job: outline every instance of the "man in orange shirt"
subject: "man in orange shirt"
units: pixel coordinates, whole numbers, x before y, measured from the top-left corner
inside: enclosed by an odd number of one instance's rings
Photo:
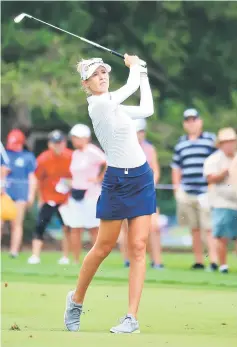
[[[54,213],[57,213],[62,223],[62,219],[58,209],[60,205],[66,202],[68,198],[70,187],[69,181],[71,177],[70,170],[69,171],[72,154],[72,150],[66,148],[66,139],[63,133],[59,130],[55,130],[48,135],[48,149],[39,155],[37,159],[37,167],[35,173],[38,183],[39,200],[41,205],[39,212],[35,231],[33,236],[32,249],[32,255],[28,260],[28,264],[36,264],[40,263],[40,254],[43,244],[43,236],[47,226],[51,219]]]

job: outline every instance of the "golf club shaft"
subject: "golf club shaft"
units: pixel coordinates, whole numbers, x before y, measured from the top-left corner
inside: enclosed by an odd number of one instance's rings
[[[70,32],[53,25],[30,15],[27,15],[28,18],[32,18],[33,19],[49,26],[66,33],[77,38],[78,38],[83,41],[92,45],[97,48],[108,52],[123,59],[124,59],[124,56],[121,54],[113,50],[109,49],[94,42],[86,39]]]

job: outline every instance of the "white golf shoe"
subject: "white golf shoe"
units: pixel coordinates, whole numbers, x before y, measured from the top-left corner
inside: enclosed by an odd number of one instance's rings
[[[62,257],[58,260],[58,264],[63,265],[69,265],[70,263],[70,259],[64,256]]]
[[[33,265],[41,263],[40,262],[40,258],[38,256],[32,255],[32,256],[28,258],[28,264],[32,264]]]
[[[77,304],[74,302],[73,302],[72,298],[74,294],[74,291],[70,291],[67,296],[66,299],[66,307],[64,315],[64,323],[67,329],[67,330],[76,332],[77,331],[79,330],[80,326],[80,317],[82,313],[82,306],[81,304]]]
[[[133,315],[129,314],[128,313],[125,317],[121,318],[120,323],[120,324],[116,326],[111,328],[110,331],[112,333],[123,334],[140,333],[139,327],[139,323],[138,322]]]

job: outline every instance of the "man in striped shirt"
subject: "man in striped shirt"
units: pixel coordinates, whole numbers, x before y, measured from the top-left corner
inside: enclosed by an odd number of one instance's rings
[[[177,203],[177,211],[179,224],[187,226],[192,230],[193,246],[193,250],[195,258],[195,262],[192,267],[194,269],[204,269],[204,263],[203,259],[201,229],[205,231],[205,238],[207,241],[210,263],[210,270],[217,270],[217,262],[215,246],[211,233],[210,209],[208,205],[208,199],[207,194],[208,184],[203,174],[203,167],[205,159],[215,151],[215,135],[211,133],[203,131],[203,123],[196,109],[187,109],[184,113],[184,118],[183,125],[187,135],[181,136],[175,148],[172,165],[172,182],[174,186],[175,196]]]

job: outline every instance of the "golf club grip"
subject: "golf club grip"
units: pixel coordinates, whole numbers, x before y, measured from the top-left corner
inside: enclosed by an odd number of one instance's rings
[[[124,59],[124,55],[121,54],[115,51],[111,50],[111,52],[110,50],[111,54],[115,55],[123,59]],[[144,67],[145,69],[147,66],[146,62],[140,59],[140,66]]]

